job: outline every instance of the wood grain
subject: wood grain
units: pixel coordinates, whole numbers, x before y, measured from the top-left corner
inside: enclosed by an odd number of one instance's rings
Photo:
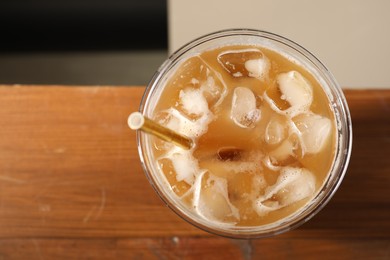
[[[346,177],[333,199],[317,216],[299,228],[273,238],[249,241],[221,238],[204,232],[190,225],[171,212],[161,201],[150,186],[143,173],[138,157],[134,132],[127,128],[127,116],[138,108],[144,87],[76,86],[0,86],[0,259],[108,258],[161,259],[233,258],[238,259],[274,258],[278,257],[362,259],[390,259],[390,90],[349,90],[345,92],[351,111],[354,132],[352,157]]]

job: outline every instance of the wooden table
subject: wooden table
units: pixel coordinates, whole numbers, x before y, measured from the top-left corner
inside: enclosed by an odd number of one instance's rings
[[[144,88],[136,87],[25,86],[0,86],[0,259],[86,259],[260,259],[288,258],[341,259],[390,259],[390,90],[345,91],[352,115],[354,133],[353,150],[349,169],[341,187],[328,205],[310,221],[297,229],[272,238],[253,240],[236,240],[218,237],[201,231],[182,220],[163,204],[149,184],[141,168],[136,148],[135,133],[127,128],[127,117],[133,111],[137,110]]]

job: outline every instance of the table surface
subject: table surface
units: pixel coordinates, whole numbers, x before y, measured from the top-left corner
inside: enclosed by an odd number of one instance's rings
[[[127,127],[127,118],[130,113],[137,110],[145,87],[132,86],[124,87],[100,86],[0,86],[0,259],[56,259],[60,258],[95,259],[119,258],[132,259],[254,259],[292,258],[390,259],[390,90],[344,90],[353,120],[353,150],[349,168],[342,184],[331,201],[319,214],[299,228],[272,238],[248,240],[236,240],[215,236],[198,229],[185,222],[164,205],[149,184],[141,168],[137,151],[135,133]]]

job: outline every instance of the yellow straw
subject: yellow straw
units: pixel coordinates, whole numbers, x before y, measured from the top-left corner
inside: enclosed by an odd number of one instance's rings
[[[136,130],[140,130],[158,137],[165,141],[170,142],[181,147],[185,149],[191,149],[193,142],[191,139],[161,125],[155,122],[144,116],[139,112],[134,112],[129,116],[128,120],[128,124],[131,129]]]

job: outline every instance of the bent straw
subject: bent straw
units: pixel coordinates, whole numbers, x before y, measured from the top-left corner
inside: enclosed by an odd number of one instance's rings
[[[172,130],[162,126],[144,116],[139,112],[134,112],[129,116],[128,120],[128,124],[131,129],[136,130],[140,130],[158,137],[165,141],[170,142],[181,147],[185,149],[191,149],[193,143],[191,139],[187,137],[177,133]]]

